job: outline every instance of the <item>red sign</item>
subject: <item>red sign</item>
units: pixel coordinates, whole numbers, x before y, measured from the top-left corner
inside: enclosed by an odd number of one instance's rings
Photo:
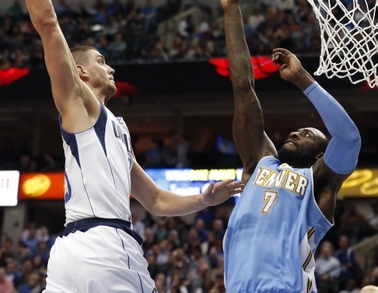
[[[12,83],[26,75],[29,74],[30,70],[31,69],[21,68],[10,68],[8,69],[0,69],[0,86],[7,85],[11,84]]]
[[[268,77],[273,73],[279,70],[279,65],[274,64],[271,57],[263,56],[258,56],[256,57],[251,57],[252,70],[254,71],[254,79],[256,80]],[[209,63],[215,66],[217,73],[223,76],[228,77],[230,76],[229,67],[229,62],[227,58],[213,58],[209,60]]]
[[[21,174],[20,180],[19,193],[19,200],[64,200],[64,172],[54,172],[52,173],[27,173]]]

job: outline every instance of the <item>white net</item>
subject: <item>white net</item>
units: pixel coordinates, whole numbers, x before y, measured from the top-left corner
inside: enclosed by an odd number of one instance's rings
[[[378,87],[378,20],[375,15],[378,14],[378,0],[308,0],[319,22],[321,42],[321,48],[320,63],[315,75],[325,74],[329,78],[335,77],[342,78],[348,77],[351,82],[355,84],[366,81],[370,87]]]

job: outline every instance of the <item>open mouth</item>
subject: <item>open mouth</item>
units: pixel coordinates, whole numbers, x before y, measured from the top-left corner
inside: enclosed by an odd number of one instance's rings
[[[285,143],[285,144],[292,145],[296,146],[296,143],[295,142],[291,140],[287,140]]]

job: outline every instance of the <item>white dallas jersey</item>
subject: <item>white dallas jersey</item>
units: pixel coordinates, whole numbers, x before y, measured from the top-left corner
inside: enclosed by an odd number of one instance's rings
[[[80,133],[72,133],[66,132],[61,126],[61,131],[66,161],[65,162],[65,193],[66,225],[71,222],[86,218],[115,218],[128,221],[131,220],[130,204],[131,182],[130,172],[132,167],[132,152],[130,135],[127,127],[122,118],[115,117],[101,102],[100,116],[94,126]]]

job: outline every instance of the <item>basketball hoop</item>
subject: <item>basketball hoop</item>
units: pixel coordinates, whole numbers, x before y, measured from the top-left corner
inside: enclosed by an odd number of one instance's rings
[[[348,6],[339,0],[308,0],[312,7],[320,26],[321,47],[320,62],[318,69],[314,74],[319,75],[324,74],[329,78],[337,77],[342,78],[348,77],[351,82],[355,84],[366,81],[371,88],[378,87],[378,18],[375,17],[378,12],[378,0],[352,0]]]

